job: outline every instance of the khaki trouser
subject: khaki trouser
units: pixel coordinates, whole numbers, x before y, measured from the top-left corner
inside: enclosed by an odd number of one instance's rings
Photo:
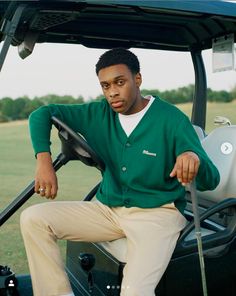
[[[32,206],[22,212],[21,219],[21,228],[27,254],[32,281],[33,286],[34,296],[57,296],[69,293],[71,288],[60,254],[56,239],[63,239],[77,241],[87,241],[94,242],[114,240],[126,236],[127,238],[127,264],[125,265],[122,286],[120,295],[125,296],[153,296],[155,288],[162,276],[168,264],[176,244],[180,231],[184,228],[186,221],[182,214],[171,204],[164,207],[149,209],[117,207],[110,208],[97,201],[87,202],[50,202]]]

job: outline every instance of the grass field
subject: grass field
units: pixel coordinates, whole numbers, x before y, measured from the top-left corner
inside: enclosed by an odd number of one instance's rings
[[[0,155],[1,159],[0,170],[0,209],[5,208],[11,200],[15,197],[33,180],[35,161],[28,133],[27,121],[11,124],[0,124]],[[21,212],[24,208],[36,203],[48,201],[35,195],[20,209],[1,227],[0,236],[0,265],[10,265],[16,273],[28,273],[27,262],[19,227],[19,217]],[[81,163],[77,162],[71,162],[64,167],[58,172],[59,190],[57,200],[81,200],[88,192],[100,179],[100,174],[95,168],[91,168],[86,166]],[[59,155],[60,145],[56,131],[53,134],[53,156]],[[65,243],[61,242],[61,247],[63,253],[65,250]]]
[[[0,167],[0,210],[4,209],[8,204],[15,197],[33,180],[35,161],[28,133],[27,121],[2,124],[0,124],[0,158],[1,162]],[[34,196],[1,227],[0,236],[0,265],[9,265],[17,273],[28,273],[27,261],[19,228],[19,217],[22,210],[32,204],[46,201],[38,196]],[[88,167],[78,162],[71,162],[58,172],[59,186],[59,192],[57,200],[81,200],[86,194],[100,179],[100,174],[96,169]],[[219,115],[228,117],[231,120],[232,124],[236,124],[236,101],[226,104],[220,103],[212,103],[208,105],[208,117],[206,131],[208,132],[214,128],[213,120],[215,116]],[[54,158],[60,151],[60,143],[57,137],[56,130],[53,133],[53,152]],[[187,104],[177,106],[187,114],[191,114],[191,106]],[[65,242],[60,243],[61,249],[64,254],[65,251]]]

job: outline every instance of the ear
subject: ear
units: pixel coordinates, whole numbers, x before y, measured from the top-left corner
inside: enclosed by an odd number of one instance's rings
[[[135,82],[138,87],[140,87],[142,82],[142,78],[141,73],[137,73],[135,76]]]

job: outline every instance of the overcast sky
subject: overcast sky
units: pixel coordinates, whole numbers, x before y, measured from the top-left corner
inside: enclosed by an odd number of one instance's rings
[[[7,96],[15,98],[20,96],[27,95],[31,98],[52,93],[60,95],[64,95],[68,94],[76,97],[81,95],[87,99],[101,94],[101,90],[94,70],[97,60],[104,50],[89,49],[79,45],[71,45],[37,44],[32,55],[22,61],[18,55],[17,48],[13,47],[10,49],[2,70],[0,74],[0,98]],[[190,55],[186,53],[176,53],[135,49],[130,49],[139,57],[143,79],[142,88],[155,88],[161,90],[171,89],[187,85],[194,82],[194,74]],[[212,66],[211,49],[204,53],[204,58],[208,79],[208,86],[216,90],[224,89],[229,90],[236,85],[236,72],[232,71],[217,73],[212,73]]]

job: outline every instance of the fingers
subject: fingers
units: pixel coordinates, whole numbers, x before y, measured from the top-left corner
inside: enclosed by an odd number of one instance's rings
[[[173,169],[170,174],[170,178],[176,176],[179,182],[184,186],[192,182],[195,177],[197,174],[199,168],[200,162],[199,158],[198,157],[195,153],[191,152],[185,152],[177,157],[176,162]]]
[[[185,175],[186,173],[186,179],[185,177],[184,182],[189,183],[191,183],[194,178],[196,174],[195,164],[195,160],[191,158],[189,161],[189,165],[187,169],[186,167]]]
[[[35,186],[34,187],[35,193],[39,193],[40,184],[36,179],[35,182]]]
[[[55,199],[56,195],[57,195],[57,191],[58,189],[57,184],[47,184],[46,186],[44,182],[35,182],[35,192],[40,195],[40,196],[45,197],[48,199]]]
[[[51,199],[55,199],[55,198],[57,195],[58,187],[57,182],[55,185],[54,183],[51,187],[51,194],[50,192],[51,196]]]
[[[170,177],[175,177],[177,174],[177,162],[176,162],[173,169],[172,170],[170,174]]]

